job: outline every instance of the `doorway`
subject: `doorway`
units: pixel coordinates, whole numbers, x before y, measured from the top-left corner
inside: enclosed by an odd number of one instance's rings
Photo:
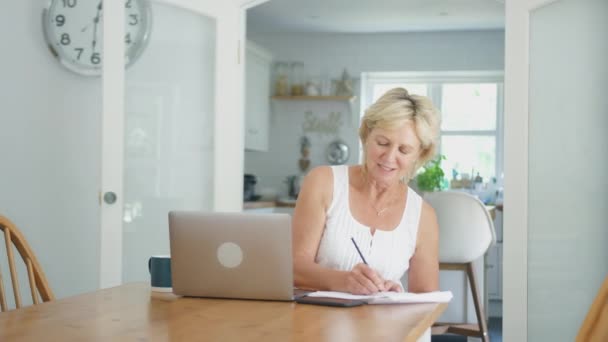
[[[373,20],[374,14],[390,8],[386,1],[374,2],[374,8],[362,10],[365,14],[348,12],[346,8],[338,9],[336,16],[331,17],[332,5],[299,4],[295,1],[271,1],[247,11],[247,38],[270,51],[275,62],[303,62],[306,76],[314,83],[338,81],[345,69],[353,80],[355,99],[345,108],[326,103],[324,108],[310,104],[295,105],[277,115],[273,106],[282,106],[271,101],[268,133],[271,138],[270,150],[276,145],[295,145],[294,133],[300,133],[302,124],[301,118],[308,111],[341,112],[342,137],[350,147],[352,159],[347,160],[349,164],[359,163],[357,149],[359,142],[356,133],[360,115],[367,105],[364,100],[363,73],[383,73],[408,72],[414,74],[432,71],[447,72],[486,71],[502,71],[504,67],[504,5],[500,3],[471,1],[469,5],[480,13],[490,13],[493,7],[497,12],[495,26],[488,21],[466,29],[454,30],[458,24],[463,25],[468,21],[456,19],[448,7],[427,7],[425,21],[418,12],[417,18],[407,17],[406,11],[392,8],[402,18],[392,22],[390,14],[375,16],[383,20]],[[285,154],[263,151],[245,152],[245,171],[258,160],[263,165],[276,165],[275,169],[294,168],[299,157],[297,153]],[[281,191],[283,177],[257,168],[263,187],[275,187]],[[380,26],[380,22],[394,24],[405,18],[418,27],[409,27],[406,33]],[[500,317],[502,312],[500,297],[494,296],[495,301],[486,307],[490,316]],[[316,156],[313,140],[312,166],[328,164],[321,154]],[[291,126],[296,128],[290,134],[283,133],[289,129],[286,115],[292,116]],[[363,29],[348,21],[349,17],[367,27]],[[502,212],[497,212],[497,227],[502,220]],[[496,288],[501,287],[502,281],[498,278],[494,282]],[[434,27],[421,27],[425,23]],[[271,27],[274,22],[280,29]],[[474,317],[472,312],[463,314]],[[405,2],[411,7],[414,2]],[[503,133],[496,131],[497,137]]]

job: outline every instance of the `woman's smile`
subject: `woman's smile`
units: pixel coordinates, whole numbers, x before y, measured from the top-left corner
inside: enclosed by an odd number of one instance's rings
[[[391,172],[396,170],[396,168],[387,166],[382,164],[377,164],[381,170],[383,170],[387,172]]]

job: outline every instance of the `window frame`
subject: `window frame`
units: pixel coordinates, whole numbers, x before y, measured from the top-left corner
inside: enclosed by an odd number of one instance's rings
[[[496,122],[495,130],[440,130],[440,136],[496,136],[495,153],[495,175],[499,186],[502,186],[504,167],[504,71],[434,71],[432,72],[364,72],[361,76],[360,120],[366,110],[373,102],[373,90],[376,85],[391,83],[412,84],[427,84],[428,96],[441,110],[442,90],[442,84],[465,83],[493,83],[497,85]],[[442,151],[440,140],[439,153]],[[360,161],[362,156],[360,152]]]

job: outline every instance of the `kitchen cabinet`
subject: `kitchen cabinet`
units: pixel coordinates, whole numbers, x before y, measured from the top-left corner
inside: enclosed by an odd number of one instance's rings
[[[497,213],[494,222],[497,241],[495,245],[489,248],[486,257],[486,271],[487,299],[485,303],[487,315],[489,317],[502,317],[503,269],[503,216],[502,209],[496,211]]]
[[[268,51],[252,42],[248,40],[246,44],[245,63],[245,74],[246,78],[245,99],[245,149],[256,151],[267,151],[269,143],[269,119],[270,105],[269,101],[270,95],[270,83],[272,56]]]
[[[494,220],[496,236],[496,244],[492,246],[488,249],[486,261],[487,296],[489,300],[502,300],[502,254],[503,246],[502,211],[498,211]]]
[[[502,300],[502,264],[501,260],[502,250],[502,243],[496,244],[498,245],[492,247],[488,250],[486,267],[487,269],[486,278],[487,276],[487,284],[488,290],[487,294],[489,300]]]

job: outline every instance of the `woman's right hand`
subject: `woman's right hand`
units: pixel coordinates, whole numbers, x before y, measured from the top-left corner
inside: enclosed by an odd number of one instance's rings
[[[368,295],[380,292],[386,291],[385,284],[385,280],[379,276],[377,272],[367,265],[359,262],[351,271],[345,273],[343,288],[339,290],[354,294],[363,295]]]

